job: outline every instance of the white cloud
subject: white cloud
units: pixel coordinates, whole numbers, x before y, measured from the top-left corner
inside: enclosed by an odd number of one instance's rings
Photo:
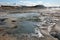
[[[42,2],[42,1],[37,2],[39,1],[36,2],[28,1],[19,1],[24,4],[21,5],[32,6],[34,6],[40,4],[41,6]]]
[[[60,6],[60,5],[56,4],[46,3],[44,5],[49,7],[50,6],[51,7],[56,6]]]
[[[49,3],[45,3],[41,1],[37,1],[35,2],[31,1],[27,1],[23,0],[25,1],[19,1],[23,4],[21,5],[32,6],[38,5],[41,4],[39,5],[49,6],[47,7],[52,6],[60,6],[60,5],[56,4]]]
[[[0,5],[6,5],[15,6],[19,6],[19,4],[14,3],[4,2],[0,2]]]
[[[2,2],[0,2],[0,5],[12,5],[17,6],[15,5],[19,6],[22,5],[31,6],[40,5],[51,6],[60,6],[60,5],[57,4],[45,3],[40,0],[41,1],[34,1],[36,2],[33,1],[21,0],[20,1],[16,3],[12,3],[6,2],[8,3]]]

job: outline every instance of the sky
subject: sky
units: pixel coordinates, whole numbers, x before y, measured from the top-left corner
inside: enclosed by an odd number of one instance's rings
[[[52,6],[60,6],[60,0],[0,0],[0,6],[1,4],[4,5],[21,5],[32,6],[39,5]]]

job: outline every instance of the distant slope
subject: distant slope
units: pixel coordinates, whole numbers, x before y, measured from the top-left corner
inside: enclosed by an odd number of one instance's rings
[[[40,9],[47,8],[43,5],[39,5],[33,6],[8,6],[2,5],[0,8],[0,9],[9,10],[15,10],[26,9]]]

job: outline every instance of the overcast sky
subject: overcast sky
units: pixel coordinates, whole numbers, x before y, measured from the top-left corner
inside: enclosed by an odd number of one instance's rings
[[[42,4],[46,6],[60,6],[60,0],[0,0],[0,4],[8,5],[6,4],[11,5],[25,5],[30,6],[39,5],[40,4],[41,5]]]

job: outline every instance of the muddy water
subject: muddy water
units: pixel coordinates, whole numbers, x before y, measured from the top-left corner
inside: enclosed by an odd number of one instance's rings
[[[24,17],[28,18],[27,17],[39,16],[39,13],[14,13],[16,14],[12,13],[14,14],[9,14],[6,16],[10,17],[14,17],[18,18],[19,16],[19,18]]]
[[[39,23],[37,18],[40,14],[39,13],[22,13],[22,14],[18,13],[17,14],[9,14],[7,15],[8,17],[14,17],[14,18],[18,18],[19,19],[24,17],[26,20],[22,19],[23,21],[22,22],[19,22],[17,23],[18,28],[16,28],[16,29],[11,31],[11,33],[13,33],[13,34],[21,34],[21,33],[35,33],[35,29],[34,28],[36,27],[37,24],[39,24],[40,22]],[[37,19],[37,21],[32,21],[33,19],[35,20],[35,19]],[[31,19],[31,20],[27,20],[27,19]],[[34,19],[34,18],[36,18]]]

